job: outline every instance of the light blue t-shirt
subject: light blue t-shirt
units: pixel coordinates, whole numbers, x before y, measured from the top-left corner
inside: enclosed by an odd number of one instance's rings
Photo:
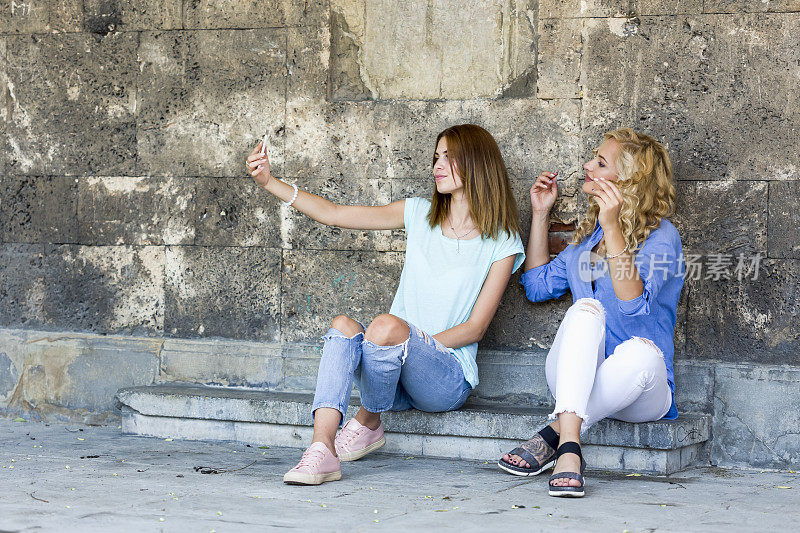
[[[404,217],[406,236],[406,248],[405,261],[398,288],[389,312],[415,325],[427,333],[434,335],[465,322],[470,315],[492,263],[512,255],[516,255],[512,273],[520,267],[525,257],[523,245],[519,235],[509,236],[504,232],[496,239],[488,239],[481,237],[461,241],[443,236],[440,225],[432,229],[427,219],[431,201],[420,198],[409,198],[405,200]],[[462,365],[465,378],[474,389],[478,383],[478,370],[476,362],[477,342],[463,347],[450,350]]]

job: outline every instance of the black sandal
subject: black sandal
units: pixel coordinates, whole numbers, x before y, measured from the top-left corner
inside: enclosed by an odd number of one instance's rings
[[[573,472],[560,472],[551,476],[548,483],[549,487],[549,495],[556,497],[583,497],[585,493],[585,481],[583,475],[586,467],[586,463],[582,456],[580,444],[574,442],[566,442],[560,445],[556,452],[556,459],[562,455],[568,453],[576,454],[581,459],[580,474]],[[563,478],[576,480],[580,483],[580,487],[570,486],[554,486],[551,484],[554,480]]]
[[[501,457],[498,462],[498,466],[505,471],[518,476],[532,476],[537,475],[547,468],[554,466],[556,450],[559,440],[558,434],[553,430],[551,426],[547,425],[532,438],[507,454],[511,455],[516,455],[528,463],[529,467],[525,468],[506,461]],[[541,462],[537,459],[537,455],[542,458]]]

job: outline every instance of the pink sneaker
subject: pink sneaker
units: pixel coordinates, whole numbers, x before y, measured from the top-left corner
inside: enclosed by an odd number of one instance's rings
[[[354,461],[383,446],[386,442],[382,421],[377,429],[371,431],[368,427],[361,425],[354,417],[345,424],[335,438],[335,447],[340,460],[343,462]]]
[[[284,483],[290,484],[307,485],[318,485],[327,481],[333,481],[341,479],[340,461],[326,445],[320,442],[314,442],[305,450],[299,463],[284,475]]]

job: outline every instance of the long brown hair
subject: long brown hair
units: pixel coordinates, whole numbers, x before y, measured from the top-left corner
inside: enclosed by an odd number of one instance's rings
[[[436,147],[442,138],[446,138],[448,156],[451,172],[459,175],[462,181],[471,219],[484,238],[497,238],[501,231],[511,236],[519,234],[518,209],[512,192],[507,170],[498,146],[491,134],[482,127],[472,124],[463,124],[450,127],[440,133],[436,139]],[[434,184],[434,189],[428,218],[429,224],[433,228],[445,221],[449,211],[451,195],[439,193]],[[435,155],[432,164],[437,164]]]
[[[618,179],[616,183],[623,198],[623,203],[619,215],[620,227],[629,250],[636,251],[647,238],[652,230],[660,225],[662,218],[671,216],[674,212],[674,206],[676,195],[671,162],[664,146],[648,135],[638,133],[627,127],[605,133],[605,140],[613,139],[620,145],[615,161]],[[593,201],[574,235],[572,243],[577,244],[594,231],[599,213],[599,205]]]

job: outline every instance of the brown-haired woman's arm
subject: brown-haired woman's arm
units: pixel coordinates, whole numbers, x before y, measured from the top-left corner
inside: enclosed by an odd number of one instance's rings
[[[339,205],[317,195],[301,190],[278,179],[271,175],[268,154],[261,151],[262,143],[258,143],[247,159],[247,169],[257,184],[278,198],[316,221],[326,225],[352,229],[377,230],[398,229],[404,227],[404,199],[382,206],[353,206]]]

